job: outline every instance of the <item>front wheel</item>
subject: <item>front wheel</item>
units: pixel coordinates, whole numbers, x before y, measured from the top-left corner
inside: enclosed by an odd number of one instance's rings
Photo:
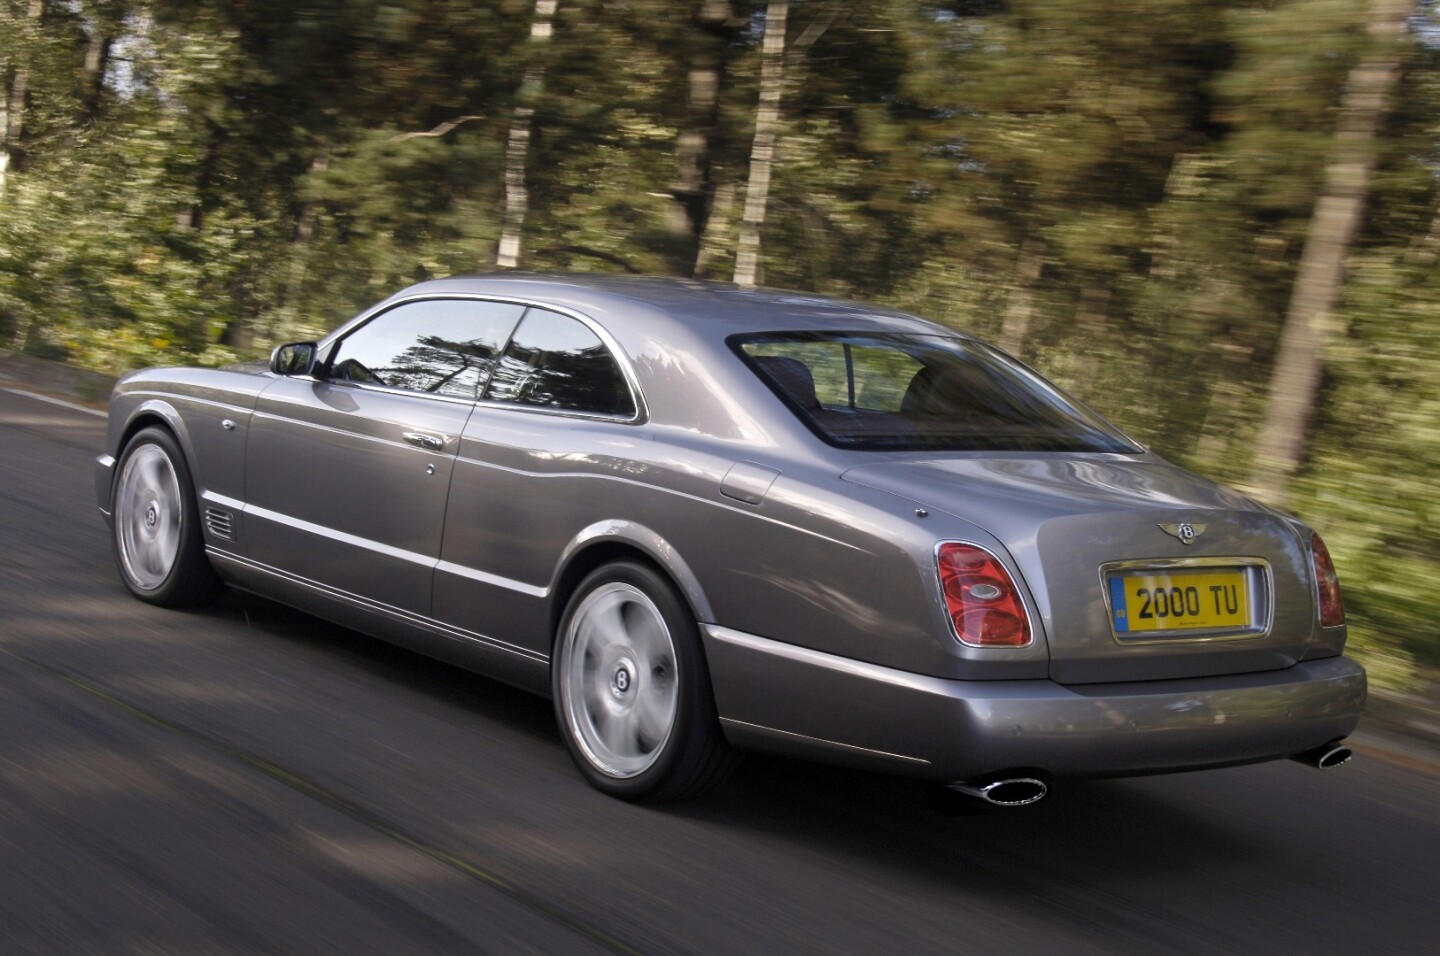
[[[623,799],[652,802],[696,795],[717,785],[736,762],[720,731],[696,623],[670,583],[646,565],[625,561],[600,567],[583,581],[568,604],[557,637],[551,676],[558,724],[572,757],[592,786]]]
[[[197,521],[195,492],[184,456],[170,432],[151,426],[136,433],[123,448],[112,493],[113,539],[117,565],[123,582],[136,597],[156,605],[172,607],[202,604],[216,597],[223,588],[205,556],[203,539]]]

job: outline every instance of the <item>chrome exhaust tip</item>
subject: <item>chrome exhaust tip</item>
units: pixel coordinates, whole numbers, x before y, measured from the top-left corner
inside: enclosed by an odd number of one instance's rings
[[[1350,749],[1337,743],[1332,743],[1324,746],[1292,755],[1289,759],[1323,770],[1333,769],[1348,763],[1354,754]]]
[[[1018,807],[1037,803],[1048,795],[1049,787],[1044,781],[1031,777],[1003,778],[983,783],[973,783],[959,782],[946,785],[947,789],[958,792],[995,806],[1004,807]]]

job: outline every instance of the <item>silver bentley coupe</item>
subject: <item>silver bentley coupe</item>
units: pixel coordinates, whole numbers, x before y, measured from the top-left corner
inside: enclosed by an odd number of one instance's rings
[[[1041,800],[1057,780],[1194,770],[1291,757],[1325,768],[1343,763],[1367,694],[1364,670],[1343,654],[1347,634],[1337,577],[1321,538],[1300,522],[1162,460],[1008,355],[968,335],[900,312],[813,296],[672,279],[512,274],[430,280],[395,294],[317,342],[280,345],[267,365],[143,370],[117,384],[95,482],[123,583],[140,599],[165,607],[199,604],[232,585],[552,698],[561,735],[581,773],[600,791],[633,800],[693,796],[720,781],[742,751],[763,751],[912,776],[969,801],[1016,806]]]

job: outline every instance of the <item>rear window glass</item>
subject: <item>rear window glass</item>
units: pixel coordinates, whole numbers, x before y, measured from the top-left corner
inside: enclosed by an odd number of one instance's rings
[[[1032,371],[992,347],[973,340],[935,335],[869,334],[803,332],[732,337],[730,344],[765,382],[814,432],[831,445],[861,449],[896,450],[991,450],[1137,453],[1140,449],[1093,412],[1076,403]]]

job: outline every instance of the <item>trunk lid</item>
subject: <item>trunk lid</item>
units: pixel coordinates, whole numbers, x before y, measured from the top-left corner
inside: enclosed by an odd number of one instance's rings
[[[1031,595],[1049,648],[1051,679],[1069,684],[1194,677],[1290,667],[1304,656],[1316,626],[1307,550],[1288,521],[1242,496],[1151,455],[1018,455],[887,462],[852,467],[843,479],[904,497],[971,522],[993,534],[1014,557]]]

